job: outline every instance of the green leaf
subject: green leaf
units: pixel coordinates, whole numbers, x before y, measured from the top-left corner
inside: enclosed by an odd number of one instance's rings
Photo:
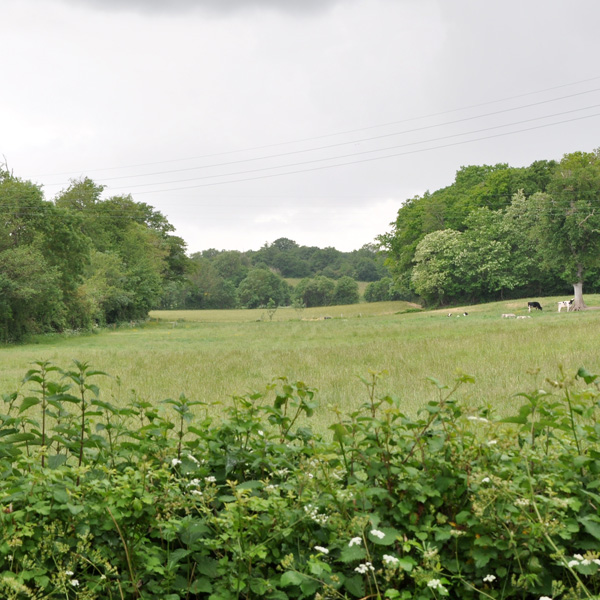
[[[280,581],[280,585],[284,587],[291,586],[291,585],[300,586],[306,578],[301,574],[295,571],[286,571],[281,577]]]
[[[583,518],[579,520],[583,526],[588,533],[600,541],[600,523],[596,519],[588,518]]]
[[[385,546],[394,544],[398,538],[400,534],[396,529],[388,527],[378,527],[377,530],[385,534],[383,538],[378,537],[369,532],[368,536],[370,541],[375,544],[380,545],[385,545]]]
[[[399,567],[405,571],[410,572],[416,564],[416,561],[410,557],[404,557],[398,559],[398,563]]]
[[[25,398],[24,398],[19,408],[19,414],[34,406],[38,405],[41,401],[39,398],[33,397],[27,397]]]
[[[584,367],[580,367],[577,373],[577,377],[583,378],[586,384],[590,384],[598,378],[598,375],[594,375],[588,372]]]
[[[341,562],[349,562],[362,560],[366,557],[366,553],[364,549],[360,546],[355,545],[353,546],[347,546],[341,551],[340,558]]]
[[[355,576],[348,578],[344,581],[344,586],[349,593],[358,598],[362,598],[365,594],[365,589],[363,577],[359,575],[355,575]]]
[[[67,460],[67,456],[63,454],[54,455],[48,456],[48,466],[52,469],[56,469],[65,464]]]
[[[190,592],[193,594],[208,593],[212,593],[212,585],[210,581],[206,578],[202,577],[197,579],[193,581],[192,585],[190,587]]]

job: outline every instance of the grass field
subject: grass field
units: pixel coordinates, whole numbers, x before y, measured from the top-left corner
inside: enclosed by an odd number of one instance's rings
[[[125,327],[82,336],[42,336],[30,344],[0,348],[0,393],[13,391],[33,360],[49,360],[65,368],[73,358],[84,361],[114,376],[100,383],[103,392],[124,399],[133,391],[152,402],[184,393],[190,398],[207,401],[228,401],[232,395],[262,388],[277,375],[300,380],[318,389],[321,408],[315,424],[323,428],[333,419],[327,405],[336,405],[347,411],[367,398],[364,388],[356,376],[367,375],[369,369],[389,371],[379,390],[400,397],[408,412],[413,412],[436,395],[434,387],[426,380],[429,375],[450,385],[459,371],[475,376],[477,382],[461,389],[459,395],[473,405],[490,403],[505,415],[521,402],[512,395],[541,385],[545,377],[555,377],[561,364],[570,374],[582,365],[592,372],[600,372],[597,336],[600,329],[600,311],[557,313],[555,298],[542,299],[543,312],[532,313],[530,319],[501,319],[500,314],[508,312],[527,316],[526,301],[511,301],[437,311],[405,312],[413,308],[409,303],[398,302],[306,309],[299,313],[290,308],[278,309],[271,321],[264,310],[153,312],[151,321],[140,327]],[[587,305],[600,305],[600,296],[586,296]],[[468,310],[469,317],[447,317],[448,311],[456,315]],[[539,369],[537,380],[529,372]]]

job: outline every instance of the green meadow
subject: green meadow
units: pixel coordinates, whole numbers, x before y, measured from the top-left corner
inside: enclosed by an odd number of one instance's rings
[[[321,407],[313,425],[324,429],[333,419],[332,405],[348,412],[366,399],[366,390],[358,376],[368,376],[370,370],[388,372],[379,385],[379,393],[398,396],[410,414],[438,394],[428,377],[451,385],[459,372],[474,376],[476,382],[462,387],[457,394],[471,405],[490,404],[506,415],[522,402],[513,395],[544,385],[545,378],[556,378],[561,365],[571,375],[582,365],[592,372],[600,372],[598,333],[600,329],[600,311],[574,313],[556,312],[556,297],[541,300],[544,311],[528,313],[526,299],[431,311],[417,311],[410,303],[394,302],[307,309],[280,308],[271,316],[263,310],[199,311],[154,311],[146,324],[103,330],[94,334],[63,336],[41,336],[25,345],[0,347],[0,390],[4,393],[15,390],[33,361],[46,360],[65,368],[75,358],[111,375],[98,381],[103,393],[124,402],[134,394],[153,403],[183,393],[189,398],[209,402],[229,402],[232,396],[263,389],[272,379],[281,376],[302,381],[317,389]],[[503,320],[500,314],[509,312],[532,318]],[[589,306],[600,305],[600,295],[585,297]]]

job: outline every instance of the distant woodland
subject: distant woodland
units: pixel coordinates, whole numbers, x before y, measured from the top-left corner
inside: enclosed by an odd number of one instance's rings
[[[404,201],[389,232],[381,234],[376,242],[351,252],[300,245],[284,237],[251,252],[209,249],[188,256],[185,241],[173,234],[174,228],[161,213],[127,195],[103,198],[104,187],[87,178],[75,181],[51,201],[45,199],[40,186],[15,176],[5,167],[0,169],[0,342],[18,341],[33,333],[82,329],[145,318],[152,308],[181,309],[213,309],[348,304],[360,301],[357,281],[370,282],[364,294],[365,301],[415,300],[431,306],[573,293],[576,308],[583,309],[583,285],[590,292],[600,292],[600,151],[566,154],[561,161],[538,160],[528,167],[514,168],[504,164],[462,167],[450,186]]]
[[[391,231],[378,237],[387,254],[387,264],[392,273],[396,293],[405,296],[412,295],[431,307],[462,303],[470,304],[507,298],[548,296],[558,294],[574,295],[577,309],[585,308],[582,295],[584,283],[588,292],[600,292],[600,150],[589,153],[579,152],[565,155],[560,162],[541,160],[522,168],[512,168],[505,164],[462,167],[457,173],[454,182],[447,187],[407,200],[399,210]]]
[[[104,187],[87,178],[73,182],[52,201],[46,200],[39,185],[20,179],[4,168],[0,170],[0,342],[19,341],[29,334],[57,331],[89,329],[109,324],[144,319],[152,308],[207,309],[290,305],[309,306],[355,303],[359,301],[358,281],[377,282],[389,275],[383,254],[372,244],[346,254],[335,249],[300,246],[294,241],[282,238],[255,251],[247,252],[208,250],[188,256],[185,241],[173,234],[174,228],[161,213],[129,196],[103,197]],[[388,295],[393,280],[387,277]],[[293,279],[296,284],[293,288],[285,279]]]

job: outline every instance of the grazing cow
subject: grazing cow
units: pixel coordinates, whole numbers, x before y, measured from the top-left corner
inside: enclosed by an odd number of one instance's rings
[[[452,317],[453,316],[452,313],[448,313],[447,317]]]
[[[561,312],[562,308],[566,308],[566,309],[568,313],[571,309],[574,299],[572,299],[568,301],[560,301],[556,304],[558,304],[558,312]]]
[[[528,311],[531,312],[532,308],[535,309],[542,311],[542,308],[539,302],[535,301],[531,302],[528,302]]]
[[[465,312],[463,314],[464,317],[468,316],[468,314],[469,313]]]
[[[517,315],[510,313],[506,313],[508,314],[501,314],[502,318],[515,318],[516,316]]]

